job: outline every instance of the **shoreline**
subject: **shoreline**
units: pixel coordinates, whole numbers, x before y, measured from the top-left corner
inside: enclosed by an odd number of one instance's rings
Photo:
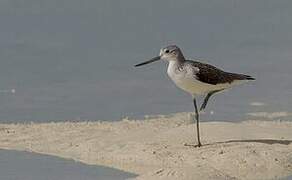
[[[195,125],[191,123],[189,115],[185,113],[179,113],[169,116],[158,116],[143,120],[124,120],[113,122],[100,121],[82,122],[63,122],[16,124],[0,124],[0,149],[7,149],[33,152],[51,155],[74,160],[93,165],[101,165],[111,167],[140,175],[135,179],[191,179],[195,178],[200,179],[273,179],[292,175],[292,122],[286,121],[264,121],[220,122],[201,122],[201,139],[203,146],[199,149],[183,144],[196,144],[196,138]]]

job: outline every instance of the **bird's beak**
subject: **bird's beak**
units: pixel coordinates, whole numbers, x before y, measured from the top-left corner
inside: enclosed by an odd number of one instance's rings
[[[157,61],[161,59],[161,58],[162,57],[159,56],[155,57],[149,60],[142,63],[136,64],[135,67],[141,66],[144,65]]]

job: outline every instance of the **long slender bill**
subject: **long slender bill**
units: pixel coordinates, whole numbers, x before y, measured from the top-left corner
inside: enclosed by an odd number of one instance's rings
[[[156,61],[160,60],[160,56],[156,56],[158,57],[155,57],[149,60],[139,64],[136,64],[135,67],[136,67],[148,64]]]

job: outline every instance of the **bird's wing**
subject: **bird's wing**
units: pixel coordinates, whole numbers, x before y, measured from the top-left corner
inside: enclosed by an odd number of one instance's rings
[[[195,61],[187,61],[187,63],[189,63],[193,66],[199,69],[199,71],[195,74],[195,78],[200,81],[206,83],[214,85],[218,84],[231,83],[235,80],[253,80],[255,79],[250,76],[241,74],[238,74],[226,72],[214,66],[208,64],[202,63]]]

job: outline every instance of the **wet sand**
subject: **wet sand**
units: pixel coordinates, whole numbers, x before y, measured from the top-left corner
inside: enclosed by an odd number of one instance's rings
[[[73,159],[88,164],[103,165],[134,173],[140,175],[135,179],[260,179],[270,179],[288,176],[292,174],[292,122],[274,121],[244,121],[239,123],[223,122],[201,122],[201,136],[204,147],[198,148],[184,144],[196,144],[196,138],[195,125],[191,123],[190,114],[184,113],[168,116],[158,116],[142,120],[124,120],[116,122],[75,122],[16,124],[0,124],[0,149],[6,149],[21,150],[46,154]]]

